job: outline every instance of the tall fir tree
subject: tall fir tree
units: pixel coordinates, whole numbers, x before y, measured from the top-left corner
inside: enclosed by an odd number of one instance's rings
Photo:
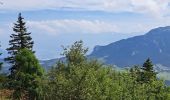
[[[156,78],[156,72],[154,70],[152,62],[149,58],[144,62],[142,69],[143,71],[142,79],[144,82],[148,82],[152,80],[155,80]]]
[[[15,62],[15,57],[19,51],[20,50],[24,48],[28,48],[27,49],[32,51],[33,52],[32,50],[34,42],[33,42],[31,37],[30,34],[32,33],[28,32],[27,33],[26,23],[22,20],[24,19],[21,15],[21,13],[19,13],[17,22],[15,23],[14,24],[13,30],[15,33],[10,35],[11,40],[9,42],[10,47],[6,49],[10,55],[9,57],[5,58],[5,61],[9,62],[10,64],[11,62],[11,68],[9,69],[11,72],[11,76],[13,76],[17,70],[18,68],[16,67],[18,67]]]

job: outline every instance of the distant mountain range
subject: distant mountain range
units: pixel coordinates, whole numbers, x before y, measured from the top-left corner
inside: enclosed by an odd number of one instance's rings
[[[115,42],[112,43],[105,46],[96,46],[93,51],[89,56],[88,54],[88,58],[93,58],[101,60],[105,63],[108,64],[116,65],[117,66],[121,69],[125,67],[130,67],[134,65],[140,65],[148,58],[150,58],[153,62],[155,65],[155,70],[160,73],[159,74],[158,77],[164,77],[166,81],[165,81],[167,85],[170,85],[170,78],[169,80],[170,73],[169,75],[170,69],[170,26],[166,26],[168,27],[161,27],[154,29],[153,29],[144,35],[132,37],[132,38],[125,39]],[[56,64],[56,62],[60,59],[65,59],[63,58],[57,58],[59,59],[44,60],[40,60],[40,64],[46,69],[44,70],[49,70],[52,66]],[[2,72],[9,72],[9,64],[3,61],[3,58],[7,56],[7,52],[5,50],[1,50],[0,48],[0,52],[4,53],[2,54],[4,55],[0,56],[0,62],[4,62],[3,67],[4,65]]]
[[[135,65],[141,65],[147,58],[151,58],[151,59],[155,65],[156,63],[157,67],[156,68],[160,70],[170,70],[170,26],[166,26],[168,27],[161,27],[153,29],[144,35],[132,37],[127,39],[123,39],[119,41],[114,42],[105,46],[96,46],[90,55],[87,56],[90,58],[96,58],[103,61],[104,63],[109,64],[113,64],[118,66],[119,67],[129,67]],[[40,62],[47,70],[52,66],[55,64],[58,59],[52,59],[50,60],[41,60]],[[167,67],[162,67],[162,66],[166,66]],[[6,54],[6,53],[7,52],[3,53]]]
[[[96,46],[93,51],[90,55],[87,56],[90,58],[95,58],[103,61],[104,63],[109,64],[117,65],[119,67],[130,67],[134,65],[140,65],[148,58],[150,58],[153,62],[155,65],[155,69],[158,71],[170,71],[170,26],[166,26],[168,27],[161,27],[153,29],[144,35],[132,37],[132,38],[125,39],[115,42],[112,43],[105,46]],[[43,66],[47,69],[53,65],[57,63],[55,62],[59,59],[51,59],[53,60],[48,60],[40,61]]]
[[[144,35],[132,37],[132,38],[125,39],[115,42],[112,43],[105,46],[96,46],[93,51],[90,55],[87,56],[90,58],[96,58],[103,61],[104,63],[109,64],[117,65],[119,67],[130,67],[133,65],[141,65],[147,58],[151,58],[151,59],[156,66],[155,68],[160,71],[165,71],[163,70],[170,71],[170,26],[166,26],[168,27],[161,27],[154,29],[153,29]],[[47,70],[51,68],[57,61],[59,59],[52,59],[50,60],[40,60],[40,64]],[[3,50],[0,50],[0,52],[1,52],[5,53],[2,55],[6,56],[7,53]],[[9,65],[5,63],[5,66]],[[8,67],[5,67],[5,71],[7,68]],[[0,57],[0,61],[2,57]]]
[[[49,60],[40,60],[40,64],[44,67],[45,70],[48,70],[56,64],[59,59],[53,59]]]
[[[135,65],[137,64],[140,65],[148,58],[150,58],[153,62],[155,64],[160,64],[162,65],[170,68],[170,26],[166,26],[168,27],[161,27],[154,29],[153,29],[144,35],[132,37],[132,38],[125,39],[109,44],[105,46],[96,46],[93,51],[89,56],[90,57],[99,59],[108,64],[114,64],[120,67],[125,67]]]

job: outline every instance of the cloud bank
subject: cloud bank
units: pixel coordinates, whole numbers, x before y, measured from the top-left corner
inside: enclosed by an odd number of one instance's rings
[[[109,33],[113,33],[118,31],[118,28],[114,25],[112,23],[108,23],[103,21],[95,20],[96,21],[84,20],[72,20],[65,19],[61,20],[56,20],[40,21],[28,21],[28,23],[27,23],[30,28],[35,30],[39,30],[43,31],[43,32],[51,35],[64,34],[88,34],[88,33],[92,34]]]
[[[15,0],[15,2],[12,0],[3,0],[3,5],[1,5],[0,10],[35,10],[54,9],[68,9],[85,10],[96,11],[115,12],[132,12],[137,13],[148,14],[154,16],[158,16],[158,17],[166,15],[168,12],[169,14],[169,8],[170,0]]]

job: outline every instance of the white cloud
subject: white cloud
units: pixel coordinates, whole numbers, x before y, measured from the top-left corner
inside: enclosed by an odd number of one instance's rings
[[[3,0],[3,5],[1,5],[0,9],[9,10],[28,10],[47,9],[52,9],[67,8],[71,8],[80,10],[92,10],[96,11],[97,10],[101,11],[114,12],[121,12],[128,11],[138,13],[150,14],[153,16],[162,16],[169,12],[169,6],[170,0],[14,0]]]
[[[109,34],[117,33],[128,34],[135,33],[136,35],[141,34],[143,34],[147,32],[151,29],[158,27],[169,26],[170,21],[170,17],[166,17],[163,19],[154,19],[142,22],[133,22],[129,23],[125,22],[116,22],[114,21],[110,22],[98,20],[84,20],[68,19],[56,20],[38,21],[28,21],[27,26],[28,24],[29,29],[34,32],[35,31],[40,34],[43,33],[49,34],[49,35],[68,34],[100,34],[111,33]]]
[[[136,11],[136,12],[140,13],[144,13],[157,17],[161,17],[167,14],[169,7],[168,8],[170,1],[168,0],[131,0],[132,7],[134,12]]]
[[[161,19],[155,19],[157,20],[152,19],[147,22],[138,21],[124,22],[120,20],[118,23],[111,22],[107,22],[99,20],[93,21],[85,19],[86,20],[75,20],[77,19],[71,20],[66,19],[58,20],[36,21],[28,21],[28,26],[29,24],[30,29],[40,31],[44,33],[52,34],[57,35],[55,34],[72,33],[91,33],[95,34],[106,33],[112,33],[116,32],[121,33],[142,32],[145,32],[152,28],[156,27],[169,25],[168,20],[170,20],[163,16],[167,14],[170,14],[169,6],[170,0],[83,0],[85,1],[79,0],[15,0],[15,2],[12,0],[2,0],[3,4],[4,5],[0,5],[0,12],[2,9],[7,10],[30,10],[49,9],[53,9],[66,7],[70,8],[74,8],[80,10],[91,10],[95,11],[97,10],[101,11],[114,12],[122,12],[126,11],[145,14],[148,15],[158,18],[163,18]],[[36,32],[39,33],[41,32]]]
[[[93,21],[87,20],[70,20],[66,19],[64,20],[57,20],[41,21],[28,21],[28,25],[31,29],[35,30],[39,30],[44,32],[45,33],[56,35],[57,34],[70,33],[79,34],[83,33],[84,34],[88,33],[92,34],[109,33],[117,32],[118,30],[118,28],[114,25],[110,23],[105,22],[97,20]]]

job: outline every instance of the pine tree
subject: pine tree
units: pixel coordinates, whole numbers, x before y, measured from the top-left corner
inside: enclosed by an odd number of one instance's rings
[[[144,63],[142,69],[143,71],[142,75],[142,79],[144,82],[148,82],[152,80],[156,79],[156,72],[154,71],[152,61],[148,58]]]
[[[19,13],[18,19],[16,23],[14,23],[13,32],[14,30],[15,34],[11,34],[10,38],[12,39],[9,42],[10,47],[6,49],[10,55],[9,57],[5,58],[5,60],[9,62],[10,64],[11,62],[11,68],[9,69],[11,72],[11,76],[13,76],[17,70],[18,69],[15,62],[15,57],[19,51],[20,49],[27,48],[29,51],[30,49],[33,53],[32,49],[33,47],[33,43],[35,42],[33,42],[31,37],[30,34],[32,33],[27,32],[26,23],[22,20],[24,19],[21,15],[21,13]]]

